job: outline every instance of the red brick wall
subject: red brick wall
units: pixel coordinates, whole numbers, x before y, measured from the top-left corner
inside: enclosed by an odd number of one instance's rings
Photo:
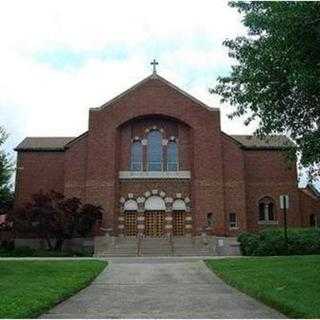
[[[87,164],[87,144],[88,140],[86,135],[78,140],[72,143],[65,153],[65,186],[64,191],[66,196],[69,197],[73,196],[80,198],[85,199],[86,170]]]
[[[240,148],[238,143],[233,140],[229,137],[223,134],[222,137],[223,166],[224,180],[224,196],[226,200],[225,203],[225,213],[226,233],[229,235],[237,234],[239,230],[245,230],[247,225],[246,208],[246,196],[245,173],[245,158],[244,151]],[[233,213],[232,212],[237,214],[238,229],[229,229],[229,213]]]
[[[299,210],[299,194],[298,196],[296,165],[294,164],[290,166],[281,151],[259,151],[245,150],[245,161],[247,213],[247,225],[249,230],[254,230],[264,226],[258,226],[258,201],[265,196],[272,197],[276,205],[275,212],[276,218],[279,226],[283,224],[283,214],[279,207],[279,196],[282,194],[288,194],[290,198],[290,207],[288,213],[288,224],[292,226],[300,226],[301,220]]]
[[[315,197],[312,193],[311,191],[306,188],[307,189],[301,190],[299,192],[300,205],[301,219],[301,223],[303,227],[310,227],[310,215],[312,214],[316,215],[320,215],[320,200]]]
[[[16,188],[16,205],[19,205],[30,200],[31,196],[41,190],[46,191],[54,190],[63,193],[64,191],[64,152],[18,152]]]

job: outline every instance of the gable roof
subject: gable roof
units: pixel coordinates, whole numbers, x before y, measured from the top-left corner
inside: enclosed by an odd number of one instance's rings
[[[308,196],[316,200],[320,201],[320,193],[316,186],[311,183],[309,183],[303,188],[299,188],[301,192],[302,192]]]
[[[70,142],[76,138],[74,137],[26,137],[15,149],[15,151],[64,151],[65,146]]]
[[[101,106],[96,108],[92,108],[89,110],[95,111],[99,111],[104,109],[111,105],[119,100],[139,87],[152,80],[157,80],[176,91],[177,92],[191,100],[197,104],[200,105],[210,111],[219,111],[219,109],[218,108],[210,107],[201,101],[191,95],[157,74],[151,74],[151,75],[144,79],[140,81],[114,98],[110,100]]]
[[[263,139],[253,135],[230,135],[231,139],[232,138],[242,145],[245,149],[284,149],[295,146],[291,139],[284,135],[277,135],[269,136]]]

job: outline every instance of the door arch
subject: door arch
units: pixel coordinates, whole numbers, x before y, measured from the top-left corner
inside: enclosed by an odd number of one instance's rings
[[[145,211],[165,211],[166,207],[165,202],[162,197],[153,195],[154,196],[150,196],[145,202]]]

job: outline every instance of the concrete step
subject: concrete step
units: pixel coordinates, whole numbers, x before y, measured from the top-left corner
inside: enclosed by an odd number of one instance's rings
[[[94,257],[100,257],[104,258],[103,257],[107,258],[112,257],[135,257],[138,255],[136,254],[124,254],[114,253],[110,254],[105,253],[101,254],[95,254]]]
[[[172,256],[172,248],[171,244],[169,240],[164,238],[144,238],[143,240],[142,238],[140,245],[141,251],[141,256]]]
[[[101,238],[96,243],[95,256],[108,257],[126,257],[124,256],[133,257],[138,255],[138,247],[140,244],[140,256],[149,256],[147,257],[156,256],[212,256],[215,254],[212,250],[212,244],[205,245],[201,239],[195,239],[187,237],[173,237],[172,242],[167,238],[144,238],[140,240],[135,237],[124,238],[120,237],[116,238],[104,237],[106,238]]]

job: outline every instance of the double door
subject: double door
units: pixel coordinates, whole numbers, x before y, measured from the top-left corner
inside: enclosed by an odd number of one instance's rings
[[[165,212],[163,211],[146,211],[145,214],[145,236],[148,237],[162,237],[165,233]]]

